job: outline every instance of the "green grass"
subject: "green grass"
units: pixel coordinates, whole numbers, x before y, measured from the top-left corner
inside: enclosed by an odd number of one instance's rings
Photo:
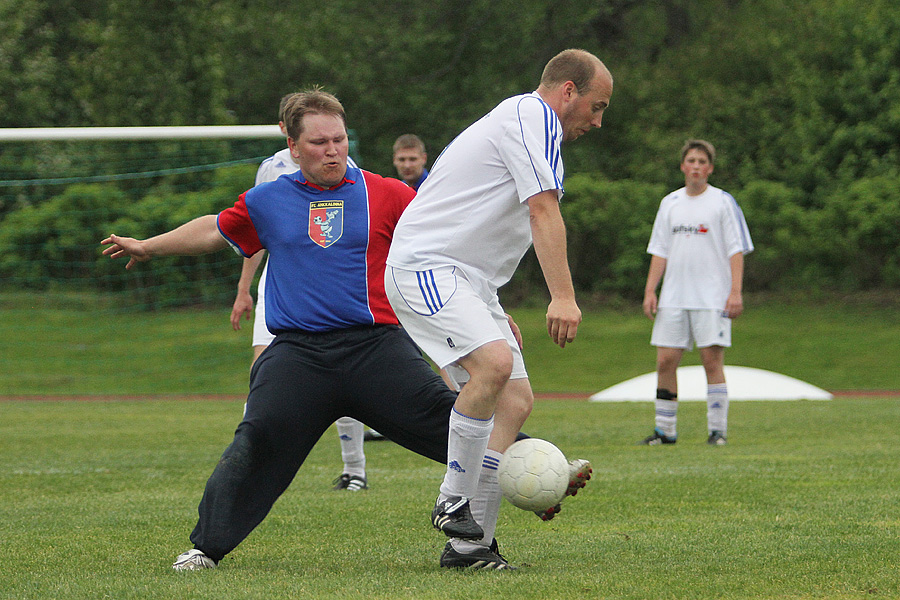
[[[861,397],[822,402],[733,402],[728,447],[708,447],[705,440],[705,406],[690,402],[681,407],[678,445],[652,448],[633,445],[652,425],[652,404],[592,403],[571,400],[538,402],[526,428],[533,435],[553,440],[570,456],[590,458],[595,467],[595,479],[549,524],[504,502],[497,534],[506,557],[523,568],[513,573],[462,573],[439,570],[436,560],[445,540],[428,526],[428,514],[444,468],[387,442],[366,444],[371,490],[356,495],[329,491],[341,465],[334,432],[329,432],[265,522],[213,572],[175,573],[169,567],[176,554],[187,549],[203,485],[232,434],[241,412],[241,401],[0,402],[0,598],[34,599],[157,598],[410,598],[419,599],[626,598],[631,599],[900,598],[900,472],[897,468],[897,431],[900,424],[900,401]]]
[[[248,322],[240,332],[231,331],[228,308],[158,312],[117,312],[101,301],[93,311],[83,298],[79,307],[38,297],[29,302],[6,295],[0,297],[0,356],[4,356],[4,367],[0,372],[0,395],[35,394],[64,395],[81,394],[212,394],[243,395],[247,388],[251,328]],[[776,298],[747,299],[747,313],[734,323],[734,347],[726,353],[726,363],[771,370],[802,379],[828,390],[865,389],[900,389],[900,371],[896,367],[896,357],[900,355],[900,311],[897,303],[868,299],[809,299],[803,302]],[[537,392],[572,392],[587,395],[654,369],[655,353],[649,342],[651,324],[636,305],[616,309],[602,308],[586,311],[577,340],[562,351],[550,342],[544,327],[544,309],[515,309],[511,311],[524,332],[526,361],[533,386]],[[685,356],[684,365],[699,364],[696,351]]]

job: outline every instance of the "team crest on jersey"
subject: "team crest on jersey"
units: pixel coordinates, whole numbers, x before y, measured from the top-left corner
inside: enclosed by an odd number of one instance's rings
[[[343,227],[343,201],[319,201],[310,203],[308,233],[311,240],[325,249],[341,238]]]

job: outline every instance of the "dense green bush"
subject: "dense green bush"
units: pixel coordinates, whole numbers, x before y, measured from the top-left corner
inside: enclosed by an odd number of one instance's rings
[[[5,281],[13,280],[26,287],[42,289],[59,280],[75,281],[89,278],[97,261],[97,246],[111,222],[125,214],[127,203],[124,194],[115,187],[91,184],[87,185],[80,184],[68,187],[59,195],[37,205],[28,205],[7,215],[0,224],[0,273]]]
[[[823,261],[830,269],[829,274],[841,288],[851,290],[900,286],[900,176],[882,176],[858,179],[846,189],[836,192],[827,197],[819,220],[822,236],[817,240],[816,247]]]
[[[101,254],[100,241],[112,233],[130,237],[145,238],[170,230],[195,217],[220,211],[232,205],[253,179],[255,165],[218,170],[210,179],[208,190],[180,192],[168,180],[160,183],[139,199],[133,200],[114,184],[77,184],[67,187],[58,195],[35,205],[27,205],[6,215],[0,223],[0,276],[6,289],[25,289],[38,290],[59,289],[105,293],[127,291],[134,294],[137,303],[144,306],[185,305],[222,301],[232,296],[235,282],[240,271],[240,261],[233,252],[224,251],[205,256],[161,258],[126,272],[124,259],[113,261]]]
[[[633,296],[642,292],[649,262],[646,249],[657,208],[666,191],[663,185],[626,180],[620,181],[605,181],[589,175],[574,175],[565,182],[566,193],[562,207],[567,226],[570,262],[575,285],[580,291]]]
[[[199,257],[160,258],[126,272],[123,261],[112,261],[100,254],[99,241],[112,232],[141,239],[168,231],[197,216],[218,212],[232,205],[253,175],[252,165],[216,171],[206,190],[181,192],[169,181],[161,182],[135,201],[113,184],[72,185],[51,199],[10,212],[0,223],[0,275],[5,287],[41,290],[62,288],[76,291],[129,292],[144,306],[181,305],[230,301],[241,263],[230,250]],[[900,176],[877,176],[860,180],[823,198],[814,198],[781,182],[755,181],[733,192],[744,211],[756,249],[746,260],[745,290],[752,291],[894,289],[900,287]],[[574,174],[567,179],[562,211],[566,221],[570,262],[574,282],[580,294],[637,299],[642,295],[649,260],[646,249],[659,201],[669,190],[662,184],[629,180],[609,181],[592,174]],[[513,281],[504,292],[504,301],[511,304],[545,293],[544,278],[533,252],[527,254]]]

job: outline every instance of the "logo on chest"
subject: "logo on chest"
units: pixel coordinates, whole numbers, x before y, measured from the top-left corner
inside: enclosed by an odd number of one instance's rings
[[[685,235],[689,237],[692,235],[704,235],[709,233],[709,227],[703,224],[697,225],[687,225],[682,224],[672,227],[672,235]]]
[[[327,248],[339,239],[343,232],[343,201],[326,201],[311,202],[309,211],[308,234],[312,241],[323,248]]]

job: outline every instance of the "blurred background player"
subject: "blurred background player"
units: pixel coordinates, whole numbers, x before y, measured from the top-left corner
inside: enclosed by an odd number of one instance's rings
[[[401,323],[424,352],[454,377],[463,369],[468,378],[450,415],[447,470],[432,512],[432,524],[451,538],[445,547],[442,563],[492,554],[500,498],[496,466],[531,411],[534,399],[522,356],[497,295],[497,289],[509,281],[525,252],[533,245],[552,298],[547,312],[547,331],[560,348],[574,340],[581,318],[567,261],[565,228],[559,208],[564,170],[559,146],[599,126],[613,90],[612,76],[599,58],[583,50],[569,49],[552,58],[545,67],[537,90],[507,99],[460,134],[444,149],[418,194],[398,221],[388,257],[384,289]],[[583,460],[573,473],[590,468]]]
[[[714,169],[715,149],[708,141],[693,139],[682,147],[680,169],[685,175],[685,186],[667,195],[661,202],[653,227],[647,251],[652,255],[645,290],[643,309],[647,317],[654,321],[650,343],[657,347],[657,373],[658,383],[654,432],[640,443],[648,445],[673,444],[677,441],[677,370],[684,351],[698,347],[708,384],[707,400],[708,444],[723,445],[727,443],[728,396],[724,370],[724,349],[731,346],[731,322],[743,313],[742,284],[744,268],[743,256],[754,249],[748,228],[740,207],[730,194],[707,183]],[[655,292],[662,278],[662,289],[658,300]]]
[[[357,491],[367,489],[366,459],[363,444],[367,433],[362,423],[349,417],[341,417],[335,422],[340,442],[343,470],[340,476],[334,480],[334,490]],[[254,302],[250,290],[254,276],[265,256],[265,250],[261,250],[251,257],[243,260],[241,275],[238,284],[238,288],[231,315],[233,329],[240,330],[241,316],[249,320],[254,308]],[[268,269],[266,264],[258,282],[256,308],[253,327],[252,340],[253,354],[250,367],[276,337],[267,330],[265,319],[265,285]],[[292,156],[289,148],[285,148],[261,163],[257,173],[254,185],[276,180],[279,176],[296,172],[301,168]],[[288,94],[281,98],[279,109],[279,126],[285,135],[284,116],[284,106],[293,94]],[[348,157],[348,166],[357,167],[352,159]],[[376,432],[374,439],[384,438]]]
[[[416,134],[405,134],[398,137],[393,146],[393,163],[400,179],[417,191],[428,175],[426,167],[427,157],[424,143]]]

